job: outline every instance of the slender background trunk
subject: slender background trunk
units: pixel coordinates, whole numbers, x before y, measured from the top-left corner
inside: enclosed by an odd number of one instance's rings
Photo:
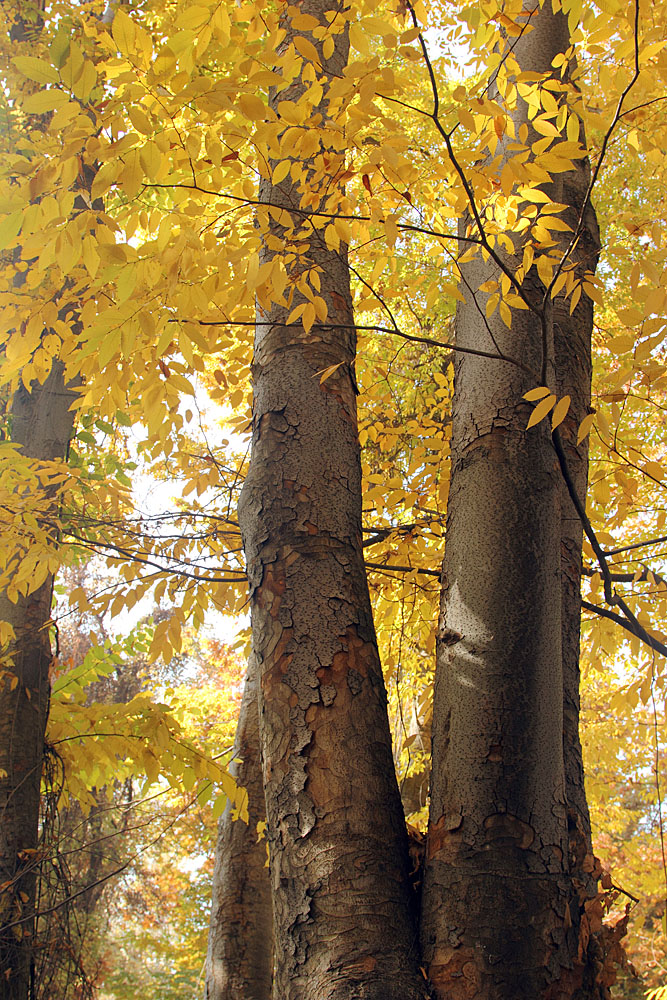
[[[4,672],[0,674],[0,1000],[25,1000],[32,992],[36,878],[39,858],[36,852],[38,834],[41,778],[49,700],[49,669],[52,657],[48,625],[51,618],[53,578],[51,574],[37,590],[13,603],[4,593],[0,594],[0,620],[10,623],[16,636],[7,649],[0,650]],[[28,389],[21,383],[10,403],[7,415],[10,439],[19,445],[22,456],[40,463],[66,459],[73,431],[75,402],[80,379],[68,377],[63,362],[53,357],[51,371],[43,384],[34,381]],[[42,0],[24,6],[0,1],[11,18],[10,39],[16,43],[31,42],[43,31]],[[74,186],[87,196],[74,198],[73,212],[89,211],[91,186],[97,169],[84,165]],[[74,327],[80,326],[77,310],[67,303],[59,309],[59,319]],[[57,521],[59,502],[56,497],[44,511],[45,520]],[[110,27],[116,7],[116,0],[110,0],[100,20]],[[25,269],[14,275],[17,287],[25,281]],[[98,211],[104,207],[99,198],[91,206]],[[49,116],[42,116],[45,126]]]
[[[53,577],[49,576],[39,589],[14,603],[0,593],[0,619],[12,625],[16,638],[3,653],[4,674],[0,681],[0,996],[4,1000],[27,1000],[30,987],[33,942],[40,787],[49,694],[49,668],[52,657],[48,625],[51,615]],[[12,441],[19,443],[22,455],[40,462],[66,458],[73,425],[73,414],[70,408],[75,398],[75,392],[65,385],[62,363],[55,361],[44,385],[33,384],[29,392],[21,385],[13,397],[9,415]]]
[[[277,966],[274,987],[275,1000],[409,1000],[426,995],[419,969],[409,881],[406,831],[392,758],[385,689],[377,649],[362,552],[361,525],[361,481],[354,371],[356,342],[346,252],[329,250],[315,229],[299,240],[298,264],[287,266],[292,282],[316,269],[329,315],[307,331],[300,323],[286,324],[290,309],[278,304],[259,311],[253,370],[254,401],[252,458],[238,509],[250,580],[253,646],[260,673],[260,733],[268,825]],[[322,132],[322,148],[305,167],[312,206],[340,190],[335,174],[344,167],[333,140],[343,141],[333,126]],[[342,73],[349,53],[346,30],[334,35],[334,51],[327,60],[312,33],[301,32],[316,48],[323,67],[324,95],[313,110],[327,126],[329,81]],[[299,207],[301,191],[290,178],[278,184],[262,183],[260,199],[291,208]],[[337,8],[324,0],[304,0],[298,11],[324,25]],[[261,260],[265,264],[287,238],[285,220],[272,222]],[[301,76],[269,100],[272,107],[301,98],[307,88]],[[285,14],[282,54],[298,35]],[[330,366],[339,366],[322,384],[319,375]],[[293,226],[301,230],[302,217],[292,212]],[[298,291],[291,305],[306,301]]]
[[[256,666],[251,658],[238,722],[231,773],[248,794],[248,823],[233,818],[231,804],[227,805],[219,824],[212,888],[212,906],[207,959],[206,1000],[269,1000],[271,993],[273,956],[271,898],[265,839],[258,837],[257,824],[265,821],[266,814],[259,749],[259,741]]]

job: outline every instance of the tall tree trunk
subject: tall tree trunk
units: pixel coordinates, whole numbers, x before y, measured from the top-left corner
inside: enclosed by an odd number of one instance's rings
[[[226,807],[219,824],[212,888],[212,905],[206,971],[206,1000],[270,1000],[273,958],[271,896],[267,859],[266,840],[258,838],[257,824],[265,821],[266,815],[259,748],[259,738],[256,666],[251,656],[237,728],[231,773],[248,794],[248,823],[233,819],[231,804]]]
[[[14,603],[0,593],[0,620],[11,623],[16,637],[2,655],[4,673],[0,681],[0,1000],[27,1000],[30,987],[37,861],[36,853],[43,751],[49,696],[49,668],[52,656],[48,628],[51,612],[53,577],[49,576],[38,590]],[[44,385],[33,384],[29,392],[22,384],[14,395],[10,409],[11,440],[19,444],[22,455],[40,462],[66,458],[73,425],[72,405],[76,393],[65,385],[63,365],[56,360]]]
[[[578,726],[579,577],[582,535],[564,490],[546,421],[526,432],[528,408],[519,401],[538,381],[515,364],[458,354],[456,361],[451,473],[434,707],[432,792],[422,919],[423,952],[438,998],[498,1000],[565,1000],[577,995],[595,996],[595,987],[580,958],[577,915],[571,909],[579,902],[568,857],[568,806],[587,844],[591,840],[583,787]],[[590,392],[590,302],[582,303],[571,320],[568,304],[546,302],[542,315],[514,310],[510,330],[493,315],[486,328],[476,289],[500,273],[493,261],[480,256],[464,267],[466,303],[456,313],[457,346],[494,352],[492,334],[503,353],[540,373],[546,352],[546,377],[553,390],[572,393],[578,420],[586,411]],[[521,72],[550,74],[553,57],[569,48],[568,20],[548,3],[523,12],[532,28],[511,42]],[[557,202],[573,199],[570,224],[582,203],[581,178],[576,171],[564,184],[557,179],[548,191]],[[596,256],[594,216],[576,256],[593,270]],[[533,303],[539,304],[545,291],[533,268],[522,285]],[[576,474],[579,488],[585,492],[586,453],[577,452]],[[512,115],[516,128],[529,121],[521,101]],[[517,254],[503,259],[515,269],[523,252],[517,241]]]
[[[276,957],[275,1000],[409,1000],[426,995],[419,968],[409,882],[406,831],[392,758],[385,689],[379,660],[362,553],[361,524],[361,482],[354,371],[356,342],[346,251],[328,249],[317,230],[304,231],[302,216],[293,211],[290,218],[300,240],[273,217],[260,260],[267,264],[286,240],[300,251],[293,266],[285,258],[291,282],[302,281],[290,305],[304,304],[304,280],[316,270],[328,314],[310,329],[288,319],[291,308],[273,303],[259,310],[253,369],[254,402],[252,458],[240,500],[239,515],[248,565],[254,651],[260,671],[260,733],[267,814]],[[291,23],[286,12],[283,54],[298,36],[315,45],[323,70],[316,70],[325,92],[311,113],[322,130],[322,147],[305,166],[312,207],[340,193],[340,136],[331,125],[328,91],[331,79],[342,74],[349,53],[346,30],[334,35],[333,52],[325,59],[321,40]],[[302,191],[290,176],[277,185],[263,181],[260,200],[298,210]],[[299,6],[300,24],[326,26],[339,9],[329,0],[304,0]],[[281,101],[298,101],[308,88],[302,72],[286,89],[271,95],[270,106],[279,111]],[[279,152],[280,133],[271,152],[270,169],[293,152],[292,145]],[[333,373],[321,384],[319,374],[335,365]]]

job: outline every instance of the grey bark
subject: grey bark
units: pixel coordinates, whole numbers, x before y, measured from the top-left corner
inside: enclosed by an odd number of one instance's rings
[[[258,838],[257,824],[265,821],[266,814],[259,749],[257,690],[257,671],[251,657],[237,728],[231,773],[248,794],[248,823],[233,819],[231,804],[227,805],[219,824],[212,888],[212,904],[206,970],[206,1000],[270,1000],[272,979],[273,937],[270,887],[265,839]]]
[[[598,995],[578,939],[578,896],[569,857],[568,809],[590,844],[578,732],[578,603],[581,533],[565,494],[546,421],[526,432],[529,409],[521,396],[537,384],[536,378],[510,362],[456,355],[451,472],[434,703],[432,792],[422,916],[423,955],[439,999],[556,1000]],[[583,302],[572,320],[564,303],[546,301],[543,314],[514,310],[509,331],[495,315],[484,325],[485,296],[476,291],[483,282],[500,277],[497,265],[479,256],[463,268],[466,300],[456,315],[457,345],[505,354],[539,373],[546,353],[546,381],[560,394],[570,392],[582,417],[590,397],[590,302]],[[522,72],[549,74],[553,57],[569,47],[567,19],[547,5],[525,12],[533,27],[511,45]],[[563,181],[556,178],[548,193],[557,201],[572,199],[571,224],[586,173],[584,167]],[[592,271],[596,262],[594,216],[575,256]],[[540,304],[545,289],[532,269],[522,285],[533,303]],[[575,470],[579,487],[585,491],[586,453],[578,450]],[[522,248],[517,240],[517,255],[503,257],[511,269],[520,263]],[[514,114],[516,126],[528,119],[521,103]]]
[[[362,554],[361,521],[361,482],[354,371],[356,342],[346,252],[328,250],[317,230],[306,230],[299,242],[299,272],[317,268],[329,317],[306,332],[300,323],[286,324],[290,309],[278,304],[259,310],[253,369],[254,402],[252,458],[238,509],[248,566],[254,651],[260,671],[260,734],[268,826],[276,960],[274,1000],[411,1000],[425,996],[425,983],[419,968],[413,917],[405,825],[393,766],[385,690],[378,654]],[[308,184],[321,202],[336,196],[336,165],[343,161],[334,148],[314,156]],[[348,53],[346,32],[336,35],[333,56],[324,60],[321,44],[309,35],[322,59],[324,94],[317,112],[328,120],[327,83],[342,72]],[[263,263],[302,226],[302,217],[292,211],[291,222],[273,220],[264,241]],[[301,194],[290,177],[277,186],[263,182],[260,199],[295,209]],[[304,0],[298,11],[323,25],[336,7],[327,0]],[[305,85],[299,78],[269,100],[272,108],[303,95]],[[285,14],[286,47],[297,35]],[[318,374],[333,365],[339,366],[322,385]],[[291,306],[304,301],[296,290]],[[297,267],[288,266],[293,281]]]

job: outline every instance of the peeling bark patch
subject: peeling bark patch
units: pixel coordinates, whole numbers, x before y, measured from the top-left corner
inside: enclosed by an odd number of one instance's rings
[[[365,973],[372,972],[375,968],[377,964],[377,959],[373,956],[369,955],[352,963],[351,963],[343,968],[343,972],[347,974],[365,972]]]
[[[273,618],[277,617],[280,604],[280,599],[284,593],[286,584],[284,570],[281,564],[269,564],[264,567],[263,580],[257,594],[257,601],[259,606],[267,609]]]
[[[430,825],[427,838],[427,856],[429,860],[436,858],[443,861],[455,858],[458,853],[463,837],[462,830],[463,816],[459,813],[453,813],[448,815],[443,814],[438,821]]]
[[[350,692],[355,695],[361,692],[364,678],[368,677],[369,669],[373,669],[375,657],[375,651],[372,645],[361,638],[354,627],[349,627],[339,641],[344,648],[333,655],[331,667],[323,666],[317,670],[317,676],[320,682],[321,690],[332,686],[338,689],[345,679]]]
[[[535,832],[532,827],[510,813],[497,813],[487,817],[484,823],[487,843],[494,843],[494,847],[500,846],[504,842],[518,847],[524,851],[532,845],[535,838]]]
[[[440,949],[429,969],[429,976],[438,996],[447,997],[447,1000],[476,1000],[481,994],[482,977],[476,963],[480,962],[480,955],[474,948]]]
[[[292,656],[286,653],[286,649],[291,639],[291,632],[283,631],[278,641],[267,660],[268,664],[264,665],[261,678],[261,684],[265,699],[269,700],[276,697],[276,686],[285,683],[285,678],[291,664]],[[298,703],[298,699],[293,704],[290,697],[289,703],[291,707]]]

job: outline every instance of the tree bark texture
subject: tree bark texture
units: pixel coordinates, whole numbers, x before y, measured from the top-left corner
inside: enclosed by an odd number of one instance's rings
[[[212,888],[212,905],[206,971],[206,1000],[270,1000],[272,984],[273,936],[270,887],[267,859],[266,840],[258,838],[257,825],[266,819],[259,746],[257,690],[257,670],[251,656],[237,728],[231,773],[248,794],[248,823],[233,818],[231,804],[227,805],[219,824]]]
[[[49,577],[38,590],[14,603],[0,593],[0,619],[12,625],[16,636],[9,648],[2,651],[3,673],[0,681],[0,1000],[25,1000],[29,996],[34,923],[40,786],[49,694],[49,668],[52,658],[48,628],[51,612],[53,578]],[[44,385],[33,384],[30,392],[21,385],[13,397],[10,410],[11,437],[26,457],[47,462],[65,458],[72,433],[74,390],[65,385],[63,364],[55,361]]]
[[[324,124],[321,149],[304,165],[309,175],[300,189],[290,176],[278,185],[263,181],[259,199],[291,210],[290,221],[272,219],[260,261],[266,264],[290,240],[290,226],[300,232],[298,262],[286,265],[293,287],[316,270],[328,317],[307,331],[300,323],[286,324],[290,309],[306,299],[297,286],[290,306],[259,304],[253,368],[254,403],[252,457],[238,512],[248,565],[254,650],[260,673],[260,737],[267,812],[276,960],[274,1000],[408,1000],[425,996],[425,982],[419,968],[410,886],[406,831],[392,758],[385,689],[379,660],[362,553],[361,524],[361,482],[354,371],[356,343],[346,252],[329,250],[317,229],[305,229],[297,209],[306,183],[313,208],[340,194],[343,138],[332,126],[328,92],[331,78],[342,74],[349,53],[345,29],[334,35],[334,52],[326,59],[315,33],[299,32],[316,46],[323,69],[316,72],[325,90],[312,116]],[[338,9],[327,0],[304,0],[298,11],[324,27]],[[270,98],[270,107],[302,99],[307,88],[302,75]],[[282,53],[299,34],[285,14]],[[293,151],[278,153],[279,129],[270,168]],[[319,374],[338,365],[323,383]]]
[[[581,531],[563,484],[546,421],[525,431],[529,411],[521,396],[540,381],[516,364],[458,353],[456,360],[451,472],[434,703],[432,790],[422,917],[423,954],[438,998],[452,1000],[557,1000],[598,995],[579,945],[579,898],[569,859],[568,808],[586,844],[591,844],[578,733],[578,668]],[[585,493],[587,452],[575,448],[577,426],[589,406],[591,302],[584,299],[570,319],[569,303],[545,301],[541,319],[535,312],[513,310],[511,330],[494,314],[485,322],[485,296],[477,291],[482,283],[499,277],[498,265],[479,256],[462,268],[466,301],[457,312],[456,335],[458,347],[497,351],[540,373],[557,394],[571,393],[575,412],[565,432],[580,490]],[[550,74],[553,57],[569,48],[568,20],[547,2],[523,13],[531,28],[510,44],[522,72]],[[554,200],[572,205],[566,220],[576,225],[586,183],[586,167],[564,178],[557,174],[548,192]],[[574,252],[581,269],[593,270],[597,259],[595,218],[589,212],[585,234]],[[533,304],[541,304],[545,289],[532,269],[522,285]],[[516,128],[529,121],[521,101],[513,115]],[[523,249],[516,239],[517,254],[502,259],[515,270]]]

